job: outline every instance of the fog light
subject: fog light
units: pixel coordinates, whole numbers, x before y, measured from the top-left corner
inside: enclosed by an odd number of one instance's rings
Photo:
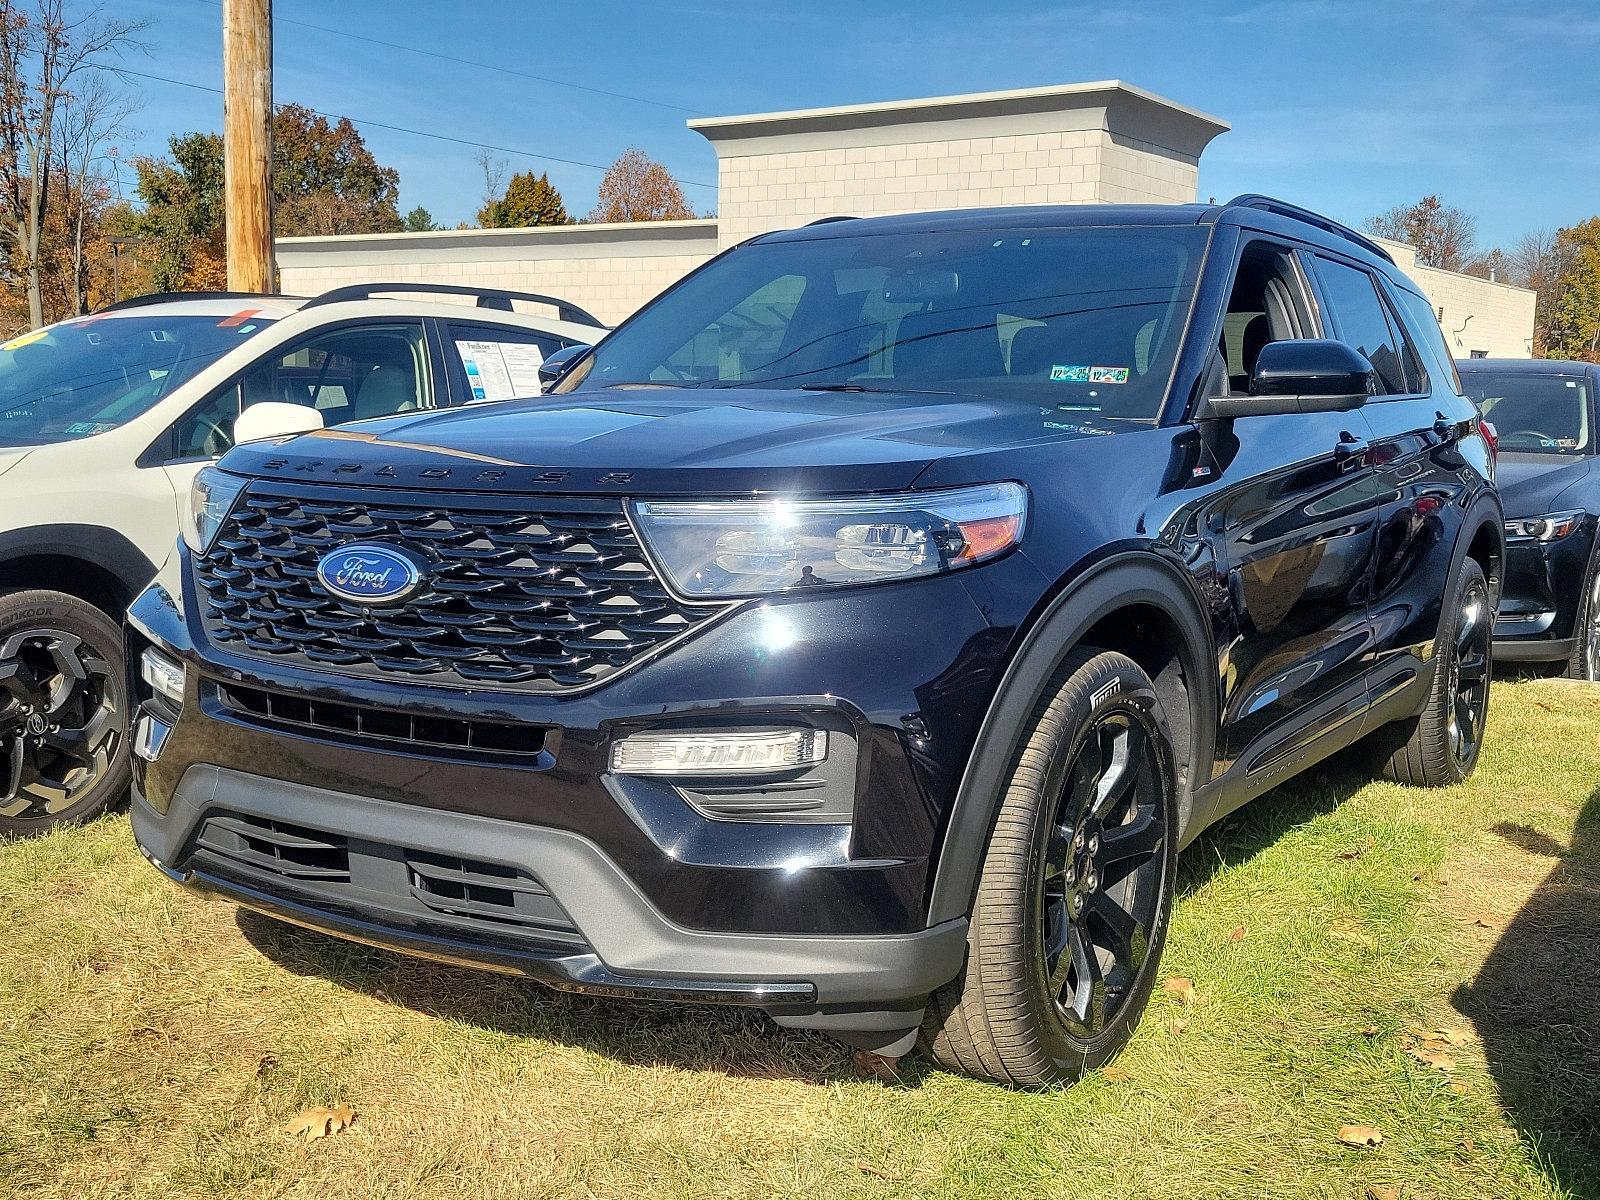
[[[185,669],[183,665],[154,649],[146,649],[141,658],[141,676],[154,692],[180,711],[184,703],[185,687]]]
[[[823,730],[787,730],[731,730],[724,732],[677,733],[654,732],[631,735],[613,747],[611,767],[614,773],[630,775],[744,775],[774,773],[809,766],[827,759],[827,733]]]

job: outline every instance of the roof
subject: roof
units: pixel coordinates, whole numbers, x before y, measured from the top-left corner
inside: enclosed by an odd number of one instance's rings
[[[1533,374],[1574,375],[1600,371],[1600,364],[1581,360],[1568,360],[1509,358],[1476,358],[1457,360],[1459,372],[1466,374],[1481,371],[1511,372]]]
[[[994,206],[827,220],[805,226],[758,235],[757,241],[809,240],[900,233],[915,234],[986,228],[1031,229],[1107,226],[1178,226],[1204,223],[1220,210],[1216,207],[1203,205],[1063,204],[1051,205]]]

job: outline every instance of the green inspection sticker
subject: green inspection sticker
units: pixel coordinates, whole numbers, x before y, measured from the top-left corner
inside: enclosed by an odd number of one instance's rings
[[[1051,381],[1061,381],[1082,383],[1090,381],[1090,367],[1086,365],[1053,365],[1050,374]]]
[[[1128,367],[1093,366],[1088,372],[1087,379],[1089,383],[1110,384],[1124,384],[1129,380],[1130,371]]]

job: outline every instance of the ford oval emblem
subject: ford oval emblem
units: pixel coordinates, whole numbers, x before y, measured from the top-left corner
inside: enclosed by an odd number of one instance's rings
[[[355,605],[380,606],[398,604],[417,593],[424,581],[421,561],[405,551],[379,543],[354,543],[325,554],[318,562],[317,577],[322,586],[336,598]]]

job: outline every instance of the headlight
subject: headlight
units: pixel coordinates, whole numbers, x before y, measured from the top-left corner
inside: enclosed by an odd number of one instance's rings
[[[205,553],[231,508],[249,481],[209,466],[202,469],[194,479],[181,523],[182,538],[194,553]]]
[[[631,509],[642,538],[677,590],[686,597],[724,598],[756,596],[808,587],[863,584],[927,576],[983,562],[1006,552],[1022,538],[1028,500],[1022,486],[1010,482],[942,491],[844,499],[800,499],[694,502],[636,502]]]
[[[1571,534],[1582,522],[1583,512],[1565,512],[1539,517],[1513,519],[1505,521],[1505,533],[1508,538],[1549,542],[1559,540]]]

